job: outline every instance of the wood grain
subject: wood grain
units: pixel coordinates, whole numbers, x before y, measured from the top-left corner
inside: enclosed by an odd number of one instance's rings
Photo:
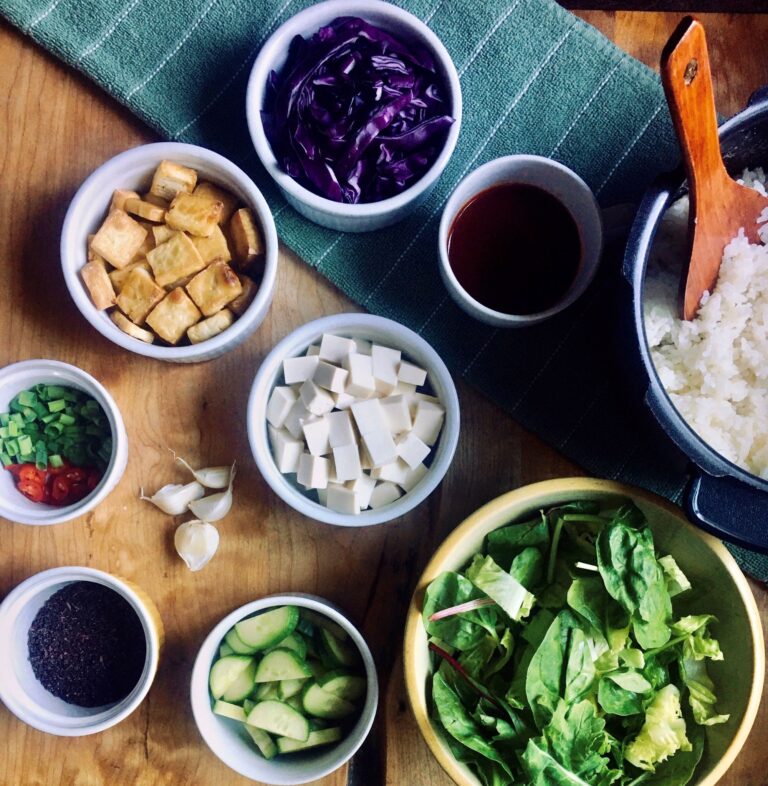
[[[40,734],[0,707],[0,736],[6,743],[0,762],[0,784],[11,786],[97,786],[245,784],[208,750],[197,733],[186,697],[193,658],[208,629],[226,612],[254,597],[285,590],[313,591],[338,603],[360,624],[378,660],[399,649],[401,622],[419,571],[443,537],[480,504],[511,488],[545,478],[579,474],[579,470],[520,427],[481,396],[460,382],[463,427],[456,458],[440,489],[416,511],[393,524],[354,532],[321,525],[296,515],[268,490],[250,458],[243,422],[248,388],[258,364],[278,339],[308,319],[356,307],[287,251],[283,249],[275,300],[267,320],[252,339],[231,354],[201,366],[174,366],[153,362],[117,349],[87,326],[68,298],[59,268],[58,237],[66,205],[81,181],[99,164],[119,151],[155,139],[151,133],[93,86],[6,26],[0,26],[0,260],[3,285],[0,290],[0,365],[31,357],[52,357],[80,365],[107,385],[122,411],[130,438],[129,464],[123,480],[104,505],[83,519],[45,529],[3,523],[0,527],[0,597],[29,575],[55,565],[83,564],[121,573],[146,589],[160,608],[168,636],[155,685],[141,708],[119,726],[92,738],[62,739]],[[182,477],[169,462],[169,446],[193,462],[240,462],[235,509],[221,525],[222,549],[200,574],[189,573],[172,549],[173,520],[136,499],[139,485],[156,486]],[[768,27],[761,17],[715,15],[706,24],[714,34],[712,57],[719,110],[735,111],[755,87],[768,80],[768,54],[739,45],[745,32],[765,37]],[[411,719],[398,666],[382,702],[388,733],[388,784],[395,786],[446,786],[450,784],[425,747]],[[631,53],[653,63],[678,19],[677,14],[582,13]],[[747,748],[723,782],[724,786],[765,786],[768,750],[757,742],[768,728],[765,706]],[[343,786],[344,770],[322,780],[323,786]],[[763,617],[768,611],[768,595],[756,589]]]

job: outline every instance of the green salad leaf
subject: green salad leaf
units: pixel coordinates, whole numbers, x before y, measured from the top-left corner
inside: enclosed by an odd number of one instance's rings
[[[679,614],[672,601],[685,593],[689,607],[692,585],[671,554],[659,556],[643,513],[630,502],[607,510],[592,500],[582,500],[545,510],[532,520],[499,528],[487,536],[482,549],[462,570],[440,574],[426,590],[423,617],[432,650],[431,713],[456,759],[466,764],[484,786],[684,786],[692,780],[706,744],[705,728],[728,722],[730,716],[718,712],[715,685],[707,670],[707,661],[724,659],[712,629],[718,622],[711,614]]]

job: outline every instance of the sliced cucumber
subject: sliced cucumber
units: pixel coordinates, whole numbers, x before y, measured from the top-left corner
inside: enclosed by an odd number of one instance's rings
[[[253,695],[257,701],[261,701],[271,699],[279,699],[279,682],[270,682],[268,683],[256,683],[256,686]]]
[[[246,731],[250,736],[265,759],[272,759],[278,752],[277,746],[270,736],[262,729],[251,726],[246,723],[244,727]]]
[[[312,681],[307,685],[302,694],[302,704],[306,714],[326,719],[341,719],[354,713],[356,709],[355,705],[344,699],[322,689],[316,682]]]
[[[275,649],[265,655],[259,663],[256,671],[255,682],[259,683],[307,678],[311,676],[311,672],[304,661],[298,657],[295,652],[285,649]]]
[[[252,660],[227,689],[221,698],[228,702],[241,702],[250,695],[254,688],[255,683],[256,663]]]
[[[235,628],[233,628],[226,634],[224,643],[232,649],[234,653],[241,654],[251,654],[255,652],[255,648],[248,646],[240,639],[235,630]]]
[[[329,631],[325,629],[320,629],[320,638],[323,654],[327,655],[328,661],[337,665],[349,667],[354,666],[358,661],[358,654],[355,648],[347,642],[342,641]]]
[[[321,688],[327,692],[349,701],[353,702],[361,697],[365,692],[367,683],[365,679],[342,670],[337,670],[329,672],[317,680]]]
[[[310,733],[308,720],[299,712],[283,702],[272,700],[257,703],[246,719],[246,724],[275,734],[304,742],[308,739]]]
[[[291,634],[296,627],[299,617],[299,612],[296,606],[283,606],[241,621],[235,625],[236,633],[243,643],[258,650],[263,650],[273,646]]]
[[[226,657],[224,656],[235,654],[234,649],[228,644],[224,641],[219,648],[219,657]]]
[[[329,671],[321,662],[316,660],[311,659],[305,662],[311,672],[313,677],[317,680],[324,675]]]
[[[302,607],[301,614],[304,619],[312,624],[328,631],[341,640],[346,640],[349,634],[339,625],[323,615]]]
[[[315,731],[324,729],[328,728],[332,722],[317,718],[310,718],[309,721],[311,731]]]
[[[297,711],[303,714],[303,706],[300,695],[295,695],[285,700],[285,703]]]
[[[213,711],[215,714],[245,723],[246,717],[246,713],[242,706],[225,701],[217,700],[213,706]]]
[[[301,634],[294,632],[279,642],[277,644],[274,648],[288,649],[295,652],[303,659],[305,659],[307,655],[307,641]]]
[[[342,738],[342,733],[340,727],[333,727],[320,730],[311,731],[306,741],[302,742],[286,737],[279,737],[276,742],[277,750],[281,753],[290,753],[336,742]]]
[[[215,699],[220,699],[229,688],[248,667],[253,662],[252,658],[242,655],[232,655],[221,658],[214,663],[211,669],[209,677],[209,686],[212,694]]]
[[[251,710],[252,710],[256,703],[254,700],[247,698],[243,700],[242,706],[247,715]]]
[[[282,700],[288,699],[300,693],[305,683],[306,679],[292,679],[288,680],[280,681],[278,690],[279,696]]]

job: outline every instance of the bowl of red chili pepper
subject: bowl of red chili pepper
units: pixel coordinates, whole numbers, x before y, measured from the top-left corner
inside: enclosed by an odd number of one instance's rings
[[[53,360],[30,360],[9,365],[0,370],[0,517],[20,523],[38,525],[62,523],[82,515],[96,507],[112,490],[121,478],[127,462],[127,437],[120,412],[108,391],[93,377],[75,366]]]

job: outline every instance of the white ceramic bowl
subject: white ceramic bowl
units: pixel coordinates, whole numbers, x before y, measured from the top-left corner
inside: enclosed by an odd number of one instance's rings
[[[40,731],[61,736],[82,736],[102,731],[120,722],[135,710],[147,695],[156,673],[163,636],[162,624],[154,603],[139,589],[130,583],[104,572],[86,567],[58,567],[33,575],[13,589],[0,605],[0,640],[5,643],[0,649],[0,700],[21,720]],[[123,597],[135,611],[141,622],[146,642],[146,659],[140,679],[129,695],[119,702],[96,708],[85,708],[70,704],[54,696],[40,684],[33,672],[28,657],[28,631],[37,613],[51,596],[66,585],[76,581],[91,581],[108,587]]]
[[[205,148],[187,144],[163,142],[144,145],[126,151],[109,160],[93,172],[82,185],[71,202],[64,221],[61,238],[61,258],[65,282],[78,309],[96,330],[115,344],[141,355],[173,362],[198,362],[212,359],[240,345],[261,324],[270,306],[277,272],[278,242],[274,222],[266,201],[251,179],[238,167],[222,156]],[[202,179],[208,180],[230,191],[253,211],[263,231],[266,251],[264,271],[255,299],[244,313],[227,329],[213,338],[195,345],[174,347],[149,344],[127,335],[114,324],[106,312],[95,308],[78,272],[87,261],[87,236],[95,232],[104,220],[114,190],[119,188],[145,191],[158,164],[166,159],[194,168]]]
[[[278,28],[262,47],[254,63],[247,88],[246,115],[253,144],[264,167],[280,188],[287,201],[305,217],[323,226],[346,232],[363,232],[382,228],[405,218],[429,193],[448,163],[459,135],[462,113],[462,97],[458,75],[448,52],[434,33],[416,17],[401,8],[380,0],[326,0],[299,12]],[[430,169],[413,185],[398,195],[378,202],[354,205],[338,203],[313,193],[299,184],[280,167],[265,133],[261,116],[268,76],[274,70],[279,72],[285,63],[290,42],[297,35],[309,37],[339,16],[357,16],[389,32],[405,43],[416,40],[433,55],[439,73],[446,87],[454,122],[448,133],[444,147]]]
[[[245,604],[228,615],[215,626],[201,646],[194,665],[191,682],[191,699],[193,714],[201,735],[209,747],[224,763],[243,776],[274,786],[290,786],[302,784],[322,778],[340,767],[351,758],[363,742],[371,729],[378,705],[378,682],[374,661],[366,642],[352,623],[330,602],[316,596],[298,593],[271,596]],[[210,669],[225,635],[234,624],[257,612],[284,605],[292,605],[312,610],[325,616],[342,627],[360,652],[367,680],[366,698],[355,726],[339,743],[297,756],[277,757],[271,760],[264,759],[256,749],[252,741],[240,728],[239,723],[213,714],[208,684]]]
[[[567,308],[580,297],[593,279],[598,267],[602,250],[602,221],[600,209],[590,188],[576,173],[554,160],[534,155],[511,155],[490,161],[473,171],[459,184],[446,204],[439,227],[438,244],[441,277],[452,298],[470,316],[496,327],[523,327],[539,323]],[[510,314],[489,308],[471,296],[458,280],[451,267],[448,255],[448,235],[454,219],[461,208],[477,194],[500,183],[519,183],[536,186],[550,194],[563,204],[575,221],[579,233],[581,248],[581,263],[571,287],[560,301],[545,311],[526,315]]]
[[[58,524],[83,515],[101,503],[115,487],[123,475],[126,466],[128,453],[128,440],[122,418],[115,402],[106,389],[95,379],[84,371],[72,365],[57,361],[40,359],[24,361],[0,368],[0,412],[7,412],[11,401],[18,393],[40,383],[68,386],[84,391],[97,401],[106,415],[112,431],[112,454],[108,465],[98,486],[86,497],[73,505],[59,507],[32,502],[15,489],[15,479],[10,472],[0,468],[0,517],[23,524],[41,525]]]
[[[300,513],[322,522],[349,527],[374,525],[394,520],[417,506],[436,488],[446,473],[455,453],[460,429],[460,412],[457,392],[449,371],[434,349],[418,334],[395,321],[369,314],[347,313],[322,318],[303,325],[278,343],[262,363],[253,382],[247,408],[247,428],[252,453],[262,475],[278,496]],[[428,372],[427,381],[446,410],[443,427],[432,455],[428,471],[417,485],[394,502],[377,509],[366,510],[356,515],[338,513],[316,502],[297,482],[295,474],[285,475],[278,470],[270,448],[266,417],[266,408],[271,391],[282,380],[282,364],[284,359],[304,354],[310,345],[318,342],[324,332],[346,337],[371,340],[402,351],[405,356]]]

